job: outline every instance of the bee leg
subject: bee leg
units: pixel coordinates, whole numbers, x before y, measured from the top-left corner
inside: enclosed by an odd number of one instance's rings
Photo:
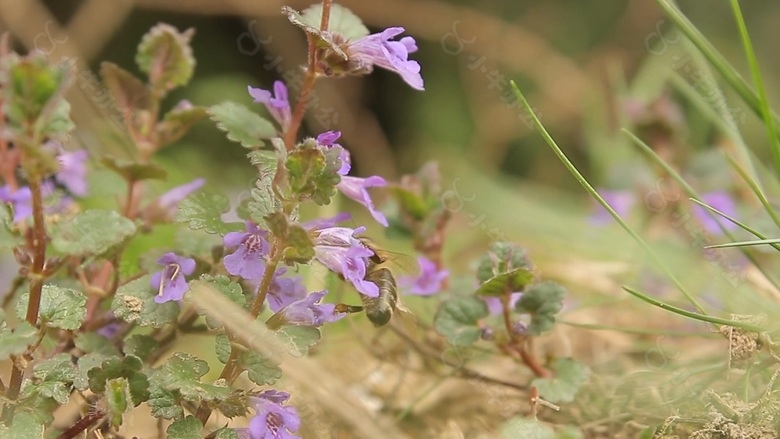
[[[353,313],[362,312],[365,308],[362,306],[351,305],[343,304],[337,304],[335,310],[339,313]]]

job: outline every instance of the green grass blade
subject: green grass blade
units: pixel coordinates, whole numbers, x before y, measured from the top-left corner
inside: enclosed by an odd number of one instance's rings
[[[758,332],[763,332],[767,329],[747,323],[694,313],[658,300],[638,291],[624,285],[623,289],[634,296],[648,303],[660,308],[686,317],[705,322],[721,325],[725,325],[744,329],[749,331]]]
[[[732,10],[739,29],[740,35],[750,68],[754,83],[758,96],[762,118],[767,131],[770,144],[770,149],[775,165],[776,172],[780,177],[780,140],[777,136],[777,129],[766,94],[766,92],[756,57],[739,4],[739,0],[731,0]]]
[[[733,169],[737,172],[758,198],[765,209],[778,227],[780,227],[780,219],[771,205],[769,201],[756,181],[748,175],[746,171],[730,156],[726,155],[726,158]]]
[[[758,97],[756,94],[739,74],[715,48],[670,0],[656,0],[667,15],[678,27],[704,55],[715,68],[734,89],[757,116],[762,116],[761,105]],[[772,117],[777,124],[778,120],[778,116],[772,112]]]
[[[690,200],[704,208],[709,210],[719,215],[738,226],[747,232],[752,234],[758,238],[763,240],[768,239],[766,236],[754,229],[726,214],[696,199],[692,198]],[[780,246],[773,245],[771,246],[780,252]]]
[[[546,142],[566,168],[592,197],[603,207],[607,210],[610,214],[619,224],[650,256],[657,265],[682,293],[691,304],[702,314],[706,314],[703,308],[696,299],[682,284],[661,259],[639,235],[636,231],[635,232],[599,194],[568,158],[543,125],[514,81],[510,81],[513,91],[531,117],[535,126]]]
[[[741,241],[710,245],[705,247],[706,249],[713,248],[728,248],[745,247],[763,245],[780,244],[780,238],[772,238],[770,239],[764,239],[748,241]]]

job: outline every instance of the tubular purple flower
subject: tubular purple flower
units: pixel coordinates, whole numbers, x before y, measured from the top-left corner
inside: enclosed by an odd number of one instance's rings
[[[0,202],[11,204],[14,213],[13,220],[14,223],[20,223],[32,215],[32,193],[29,187],[26,186],[18,188],[16,191],[12,191],[8,185],[0,187]]]
[[[379,33],[368,35],[348,44],[347,51],[351,60],[366,66],[377,66],[398,73],[406,83],[416,90],[424,90],[423,78],[420,73],[421,68],[418,62],[408,59],[409,54],[414,52],[418,49],[415,40],[409,36],[402,38],[398,41],[391,41],[391,39],[404,32],[404,27],[390,27]]]
[[[383,213],[375,209],[373,202],[367,190],[368,188],[377,187],[383,187],[387,185],[386,180],[379,176],[372,176],[367,178],[363,178],[347,176],[342,176],[340,182],[335,186],[341,193],[366,207],[377,222],[386,227],[388,226],[388,222]]]
[[[365,227],[354,229],[343,227],[332,227],[315,231],[313,237],[315,258],[332,271],[343,276],[347,281],[351,282],[358,292],[370,297],[377,297],[379,293],[378,288],[375,283],[364,280],[366,272],[368,258],[375,254],[353,236],[364,231]]]
[[[205,183],[205,179],[201,178],[197,178],[191,182],[172,188],[160,196],[157,201],[158,206],[172,215],[174,214],[178,204],[180,202],[192,193],[202,187]]]
[[[351,168],[351,161],[349,152],[336,142],[340,138],[341,134],[339,131],[326,131],[317,136],[316,140],[318,144],[328,147],[332,147],[336,146],[341,147],[340,160],[341,158],[341,166],[338,173],[343,176],[349,172]]]
[[[55,174],[55,179],[68,189],[69,192],[77,196],[85,196],[87,193],[86,170],[86,161],[89,153],[85,150],[80,150],[69,152],[62,149],[60,153],[57,157],[60,167],[59,171]]]
[[[502,300],[498,297],[489,296],[487,297],[480,297],[486,302],[489,311],[491,315],[498,315],[502,314],[503,310]],[[522,295],[522,293],[516,292],[511,294],[510,299],[510,308],[514,308],[515,305]]]
[[[272,95],[270,91],[258,88],[248,87],[248,91],[256,103],[263,103],[270,114],[280,125],[283,131],[286,131],[292,119],[291,109],[287,89],[285,85],[282,81],[274,81],[274,94]]]
[[[264,259],[270,250],[270,245],[266,239],[266,232],[262,230],[252,222],[245,222],[246,232],[231,232],[225,235],[223,239],[225,247],[229,249],[236,248],[234,252],[223,257],[223,264],[229,273],[249,280],[254,279],[258,279],[263,276],[265,265]]]
[[[185,276],[189,275],[193,273],[196,265],[194,259],[179,256],[174,253],[170,252],[165,254],[156,261],[165,267],[160,271],[152,275],[150,281],[151,287],[158,291],[158,295],[153,299],[158,303],[181,300],[188,289],[188,285]]]
[[[255,397],[250,398],[254,405],[256,414],[250,421],[248,428],[251,439],[299,439],[301,438],[290,433],[295,432],[300,428],[300,418],[295,408],[281,405],[289,398],[289,394],[283,392],[271,391],[266,391]]]
[[[701,201],[706,204],[716,209],[733,218],[736,216],[736,206],[732,198],[724,191],[713,191],[701,194]],[[706,231],[714,235],[720,235],[722,232],[717,220],[711,216],[708,210],[694,203],[692,209],[693,213]],[[719,221],[724,226],[726,230],[732,230],[736,228],[736,224],[721,217]],[[714,216],[719,217],[718,214],[713,213]]]
[[[274,274],[274,278],[269,288],[267,299],[271,310],[276,312],[293,303],[306,297],[307,292],[300,277],[282,277],[287,271],[286,267],[280,267]]]
[[[344,317],[346,313],[337,313],[334,304],[327,303],[321,304],[319,303],[326,294],[328,292],[324,290],[319,292],[315,292],[303,298],[288,305],[279,312],[280,317],[284,324],[293,325],[320,326],[326,323],[334,322]]]
[[[443,282],[450,275],[446,269],[438,270],[436,265],[433,261],[421,255],[418,259],[418,263],[420,267],[420,274],[417,278],[409,277],[403,277],[399,279],[399,284],[406,289],[407,294],[426,296],[434,294],[441,290]]]

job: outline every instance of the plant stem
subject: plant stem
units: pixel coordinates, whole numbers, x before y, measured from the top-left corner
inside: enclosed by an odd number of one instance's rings
[[[105,416],[106,412],[99,410],[90,411],[88,414],[80,419],[74,424],[57,437],[57,439],[70,439],[75,437]]]
[[[37,322],[40,305],[44,278],[43,271],[46,255],[46,243],[47,239],[44,222],[43,201],[41,181],[38,175],[30,177],[30,189],[32,194],[33,226],[33,234],[32,247],[33,258],[31,270],[28,278],[30,282],[28,305],[25,320],[34,327]],[[15,400],[18,396],[22,383],[23,371],[14,364],[6,397],[11,400]]]
[[[503,319],[510,341],[505,347],[510,351],[517,353],[525,365],[534,372],[535,375],[545,378],[551,376],[551,372],[541,365],[538,361],[526,348],[528,337],[516,335],[513,331],[511,317],[511,296],[512,292],[507,290],[505,294],[502,298]]]

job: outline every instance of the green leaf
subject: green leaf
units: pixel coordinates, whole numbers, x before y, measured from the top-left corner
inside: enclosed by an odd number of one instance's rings
[[[286,246],[283,253],[283,258],[285,262],[291,262],[303,264],[309,263],[314,256],[314,245],[307,231],[301,226],[297,224],[291,224],[288,230],[288,233],[285,240]]]
[[[18,233],[14,232],[12,226],[12,216],[4,204],[0,203],[0,250],[10,249],[22,243],[23,241]]]
[[[240,284],[232,281],[227,276],[221,275],[214,276],[205,274],[199,278],[199,281],[209,284],[217,291],[223,294],[233,302],[243,307],[246,305],[246,298]],[[206,317],[206,324],[211,329],[218,329],[222,327],[222,324],[218,320],[207,314]]]
[[[516,311],[520,313],[527,313],[531,315],[531,323],[528,328],[529,332],[533,335],[539,335],[552,329],[555,321],[555,316],[563,307],[563,299],[567,292],[565,288],[553,282],[545,282],[540,284],[535,285],[523,294],[515,305]]]
[[[403,211],[409,215],[415,220],[420,221],[427,217],[429,209],[423,198],[419,195],[402,187],[395,186],[390,188],[391,193],[392,193]]]
[[[534,276],[532,272],[524,268],[518,268],[509,272],[503,273],[489,279],[481,285],[474,293],[479,296],[491,296],[498,297],[503,296],[509,292],[518,292],[524,290],[526,286],[530,284],[533,280]]]
[[[160,345],[157,340],[150,336],[141,334],[135,334],[125,340],[123,350],[126,355],[132,355],[141,359],[144,360]]]
[[[219,261],[222,255],[215,255],[215,250],[222,250],[223,246],[223,240],[221,236],[217,234],[209,233],[203,230],[193,230],[189,228],[182,227],[177,230],[174,239],[174,246],[180,254],[190,255],[197,260],[208,261],[212,263]],[[228,226],[234,227],[238,230],[243,229],[244,225],[241,223],[229,223]]]
[[[229,339],[229,337],[224,333],[217,335],[215,339],[215,351],[217,358],[221,363],[226,364],[228,360],[231,353],[232,348]]]
[[[167,178],[167,171],[158,165],[150,163],[145,164],[111,157],[103,157],[100,162],[109,169],[116,173],[128,182],[133,182],[151,179],[163,180]]]
[[[285,326],[276,332],[280,337],[281,340],[286,340],[288,347],[288,354],[299,357],[305,356],[308,352],[309,348],[317,344],[321,338],[321,332],[319,328],[311,326],[297,326]]]
[[[103,255],[113,248],[121,244],[136,233],[136,228],[135,224],[115,211],[94,209],[79,213],[67,222],[59,223],[53,226],[51,232],[52,244],[56,251],[65,255],[80,256]]]
[[[203,424],[194,416],[187,416],[186,418],[177,420],[166,429],[168,439],[189,439],[202,437]]]
[[[112,427],[116,429],[122,424],[122,416],[129,408],[128,403],[129,392],[127,380],[123,378],[115,378],[107,381],[106,385],[105,400],[107,411],[107,416]]]
[[[110,357],[102,353],[88,353],[80,356],[77,362],[76,375],[74,379],[74,386],[78,389],[83,391],[89,388],[89,377],[88,375],[89,371],[95,368],[100,368],[104,361],[110,358]]]
[[[44,431],[46,424],[32,414],[27,412],[16,412],[12,420],[10,426],[5,426],[0,423],[0,437],[4,438],[23,439],[40,439],[44,437]]]
[[[68,353],[61,353],[36,365],[33,369],[32,378],[25,381],[22,390],[22,396],[27,397],[33,394],[37,394],[44,397],[51,398],[61,404],[67,403],[76,374],[75,368]]]
[[[361,19],[347,8],[339,4],[332,4],[330,10],[328,31],[342,35],[347,41],[354,41],[363,37],[369,35],[369,31],[363,23]],[[317,29],[320,27],[322,14],[322,4],[316,4],[303,11],[301,15],[301,21],[307,25]]]
[[[150,391],[150,397],[147,403],[151,410],[152,415],[155,417],[171,420],[181,418],[184,414],[183,409],[173,392],[153,384]]]
[[[238,434],[236,430],[231,428],[224,427],[216,431],[214,437],[216,439],[238,439]]]
[[[152,28],[143,38],[139,46],[136,56],[136,61],[141,71],[148,74],[149,82],[155,90],[164,93],[176,87],[186,85],[192,77],[195,65],[195,61],[190,44],[191,39],[195,31],[191,28],[182,33],[168,24],[160,23]]]
[[[112,63],[108,62],[102,62],[100,68],[100,74],[103,83],[112,94],[116,101],[118,109],[122,112],[133,112],[136,110],[149,110],[151,107],[151,93],[149,88],[141,80],[131,73]]]
[[[271,186],[271,180],[266,178],[261,178],[256,181],[256,187],[252,189],[250,193],[252,199],[248,202],[247,206],[251,219],[262,228],[268,228],[265,219],[268,215],[278,211],[279,209],[279,203],[275,195]]]
[[[484,301],[473,296],[456,298],[445,301],[440,308],[435,317],[434,326],[437,332],[443,336],[447,337],[448,343],[459,346],[468,346],[479,340],[481,333],[481,329],[477,326],[477,322],[481,319],[487,317],[489,313],[488,307]]]
[[[548,425],[532,418],[514,417],[505,423],[501,429],[501,434],[504,439],[555,439],[555,431]]]
[[[270,356],[251,351],[245,351],[239,356],[240,364],[247,370],[249,379],[256,384],[261,385],[272,385],[283,375],[279,363]]]
[[[76,330],[81,326],[82,322],[86,316],[86,297],[80,292],[73,290],[52,285],[43,285],[39,311],[39,320],[48,327],[70,330]],[[29,292],[26,292],[21,295],[17,305],[17,314],[21,319],[26,315],[29,298]]]
[[[190,229],[197,230],[202,230],[207,233],[216,234],[214,233],[224,234],[233,231],[243,229],[243,225],[239,223],[224,223],[220,217],[230,209],[230,202],[225,195],[202,192],[198,192],[187,197],[179,203],[175,219],[178,222],[187,224]]]
[[[234,390],[229,397],[222,400],[217,404],[216,409],[220,411],[225,416],[232,419],[233,417],[246,416],[248,412],[246,391]]]
[[[581,385],[588,379],[590,372],[587,367],[573,359],[569,358],[558,358],[553,363],[551,368],[555,374],[553,378],[537,378],[532,381],[531,385],[537,388],[541,397],[547,401],[553,403],[572,402]]]
[[[25,321],[23,321],[12,331],[4,321],[0,325],[0,360],[4,360],[8,358],[12,355],[19,355],[26,351],[28,346],[32,345],[37,336],[37,329]]]
[[[48,111],[40,116],[35,125],[35,130],[43,137],[53,140],[64,142],[68,141],[70,133],[75,127],[74,123],[70,117],[70,113],[71,107],[68,101],[61,99],[52,103],[51,111]]]
[[[143,326],[161,327],[175,321],[180,311],[179,305],[172,301],[159,304],[154,301],[157,292],[153,291],[150,284],[150,276],[144,276],[129,283],[119,288],[112,302],[111,308],[115,316],[127,322]]]
[[[134,406],[138,406],[139,404],[148,400],[150,396],[149,386],[149,382],[146,374],[142,372],[143,368],[143,362],[137,357],[130,355],[123,358],[115,357],[110,358],[104,361],[99,368],[94,368],[88,371],[89,389],[95,393],[107,393],[115,390],[106,387],[114,380],[120,378],[126,379],[128,390]]]
[[[204,118],[208,115],[206,108],[198,106],[185,106],[174,108],[165,114],[162,121],[156,125],[159,146],[164,146],[172,143],[183,137],[190,129],[193,125]]]
[[[120,351],[106,338],[95,332],[82,332],[77,334],[74,343],[77,348],[87,353],[100,353],[109,356],[118,356]]]
[[[342,149],[337,146],[330,147],[326,149],[319,147],[313,139],[309,139],[288,154],[285,164],[291,191],[302,201],[310,198],[319,205],[327,205],[336,191],[335,185],[339,183],[341,177],[338,172],[341,166],[341,161],[340,157]]]
[[[225,132],[228,139],[239,143],[246,148],[259,148],[265,144],[261,139],[268,139],[277,135],[277,131],[273,124],[266,119],[253,112],[243,105],[233,102],[227,101],[208,108],[208,113],[213,121],[216,122],[217,128]]]
[[[481,258],[477,273],[477,277],[480,282],[484,283],[501,274],[513,271],[518,268],[523,268],[529,271],[533,268],[525,253],[525,250],[513,243],[499,242],[494,244],[488,252]],[[520,290],[511,290],[515,292]]]
[[[162,388],[171,391],[177,391],[186,400],[194,402],[219,400],[228,397],[230,393],[230,388],[201,382],[201,377],[207,373],[209,369],[208,364],[193,355],[177,352],[160,368],[156,370],[154,378]]]
[[[17,56],[10,56],[7,61],[7,81],[4,85],[5,113],[12,125],[18,128],[35,123],[39,117],[44,116],[44,110],[48,107],[50,112],[55,110],[57,105],[56,99],[59,99],[66,82],[66,71],[48,62],[44,57],[36,56],[22,58]]]

